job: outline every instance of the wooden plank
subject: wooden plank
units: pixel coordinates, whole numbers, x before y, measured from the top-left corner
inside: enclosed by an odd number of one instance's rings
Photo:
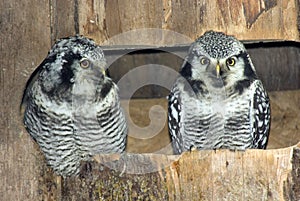
[[[131,0],[125,1],[111,1],[106,3],[107,32],[110,37],[128,31],[135,29],[144,28],[161,28],[162,12],[161,14],[162,1],[158,0],[150,1],[145,1],[137,0],[139,1]]]
[[[299,184],[300,180],[300,170],[299,166],[300,162],[300,149],[294,149],[291,164],[292,162],[292,171],[293,172],[289,173],[287,181],[287,182],[283,184],[286,185],[285,192],[285,199],[288,200],[300,200],[300,188],[298,184]]]
[[[234,35],[240,39],[247,40],[299,40],[299,33],[297,16],[299,12],[297,0],[259,0],[261,1],[251,0],[223,1],[224,0],[205,1],[201,0],[191,1],[166,0],[160,1],[127,0],[119,1],[115,0],[109,1],[84,1],[80,0],[78,3],[78,24],[80,34],[86,35],[92,37],[99,43],[104,43],[105,41],[125,32],[143,28],[145,29],[154,28],[160,29],[166,32],[160,34],[148,32],[135,34],[136,37],[124,37],[122,43],[133,44],[148,44],[157,45],[165,44],[173,37],[169,37],[167,31],[171,31],[175,33],[179,33],[193,40],[208,30],[212,30],[222,31],[228,34]],[[173,41],[173,44],[179,43],[179,41]]]
[[[40,200],[40,195],[38,191],[39,181],[39,176],[41,169],[41,161],[41,156],[31,139],[23,127],[22,120],[19,111],[19,107],[25,84],[30,75],[45,56],[50,47],[49,0],[29,0],[19,1],[15,0],[9,1],[1,0],[0,3],[0,61],[1,65],[0,70],[0,159],[0,200]]]
[[[186,35],[194,39],[203,33],[204,31],[212,29],[222,31],[229,34],[236,35],[238,38],[246,40],[265,40],[269,39],[292,40],[299,40],[299,34],[297,26],[297,21],[298,9],[296,1],[282,0],[284,1],[271,0],[273,1],[265,0],[258,1],[252,0],[224,1],[223,0],[207,1],[180,1],[172,0],[171,9],[172,14],[167,21],[168,28],[172,30]]]
[[[102,41],[101,42],[105,41],[108,37],[106,29],[107,23],[106,25],[106,20],[105,16],[106,12],[105,7],[105,2],[107,2],[102,0],[100,1],[93,1],[75,0],[76,4],[78,16],[76,19],[76,23],[78,24],[78,33],[94,39],[94,40],[98,42]]]
[[[119,1],[114,0],[110,1],[78,1],[78,9],[79,16],[78,20],[79,26],[79,33],[95,39],[98,43],[102,43],[109,39],[110,41],[112,37],[130,30],[138,29],[143,28],[160,28],[161,24],[161,20],[160,7],[161,1],[157,0],[153,1],[143,1],[141,0],[137,1],[133,0]],[[141,39],[146,42],[147,36],[147,31],[145,37],[137,38],[128,38],[128,44],[134,44],[131,42]]]
[[[221,31],[238,36],[241,39],[247,40],[266,39],[270,39],[299,40],[299,33],[296,25],[297,23],[297,11],[298,13],[297,1],[293,1],[285,0],[281,1],[275,0],[269,1],[265,0],[255,1],[244,0],[228,1],[217,0],[213,1],[172,1],[172,13],[169,24],[170,29],[189,36],[189,37],[194,38],[202,34],[205,30],[212,29]]]
[[[101,155],[95,156],[95,161],[90,163],[84,163],[79,177],[75,178],[66,178],[63,182],[63,200],[180,200],[270,200],[274,201],[285,200],[297,200],[300,198],[299,183],[300,176],[299,171],[300,160],[299,156],[300,144],[298,146],[274,150],[249,150],[242,152],[235,152],[227,150],[207,151],[196,151],[184,153],[180,156],[149,154]]]
[[[50,14],[51,32],[51,39],[52,43],[54,43],[56,39],[69,36],[74,35],[79,33],[78,22],[78,6],[76,2],[78,1],[74,0],[66,0],[62,1],[58,0],[50,0],[50,8],[51,16]]]

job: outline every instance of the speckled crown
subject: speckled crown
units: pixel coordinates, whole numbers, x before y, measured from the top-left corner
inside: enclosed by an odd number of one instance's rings
[[[243,44],[238,40],[235,37],[227,35],[221,32],[209,31],[207,31],[194,42],[191,49],[193,51],[199,51],[207,53],[210,57],[218,59],[223,58],[240,53],[246,51],[246,50]]]

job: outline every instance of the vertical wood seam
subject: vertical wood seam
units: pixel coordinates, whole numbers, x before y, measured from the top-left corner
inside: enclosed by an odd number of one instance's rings
[[[55,41],[57,33],[56,35],[55,30],[55,26],[57,25],[56,8],[56,0],[50,0],[48,1],[49,5],[47,6],[49,6],[50,22],[49,21],[50,27],[50,44],[53,44]]]
[[[76,34],[80,34],[79,27],[79,4],[78,0],[74,0],[74,29]]]

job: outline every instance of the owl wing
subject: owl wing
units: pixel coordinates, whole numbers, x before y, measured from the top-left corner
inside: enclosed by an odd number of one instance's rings
[[[46,62],[51,62],[52,57],[48,58],[46,58],[34,71],[31,75],[26,84],[23,95],[22,100],[20,106],[20,110],[21,114],[25,112],[24,111],[26,107],[31,96],[30,97],[31,90],[33,86],[37,81],[38,78],[40,74],[43,69],[43,65],[44,66],[50,65]]]
[[[171,137],[174,154],[180,154],[183,150],[183,146],[182,148],[183,142],[182,135],[180,130],[181,122],[181,114],[182,116],[181,109],[182,109],[181,102],[180,92],[178,88],[177,89],[176,84],[175,84],[169,96],[168,97],[168,123],[169,133]]]
[[[74,142],[74,137],[73,121],[68,112],[68,108],[66,107],[61,111],[61,105],[49,104],[48,100],[37,83],[34,83],[30,92],[30,98],[28,99],[23,121],[26,129],[30,135],[37,143],[47,159],[47,162],[55,171],[58,175],[66,176],[79,173],[78,172],[80,164],[80,159],[77,154],[77,148]]]
[[[253,92],[252,107],[251,106],[252,126],[253,148],[264,149],[265,149],[267,145],[270,127],[270,103],[268,95],[263,86],[261,81],[259,80],[255,80],[257,81],[253,82],[251,87]]]

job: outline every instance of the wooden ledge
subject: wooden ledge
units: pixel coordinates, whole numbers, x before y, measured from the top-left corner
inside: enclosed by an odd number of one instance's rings
[[[61,191],[60,195],[63,200],[300,200],[300,142],[297,145],[282,149],[264,150],[230,151],[229,150],[205,151],[198,151],[186,152],[179,156],[169,155],[147,154],[103,155],[95,156],[95,161],[82,164],[81,172],[79,177],[63,179],[61,183]]]

